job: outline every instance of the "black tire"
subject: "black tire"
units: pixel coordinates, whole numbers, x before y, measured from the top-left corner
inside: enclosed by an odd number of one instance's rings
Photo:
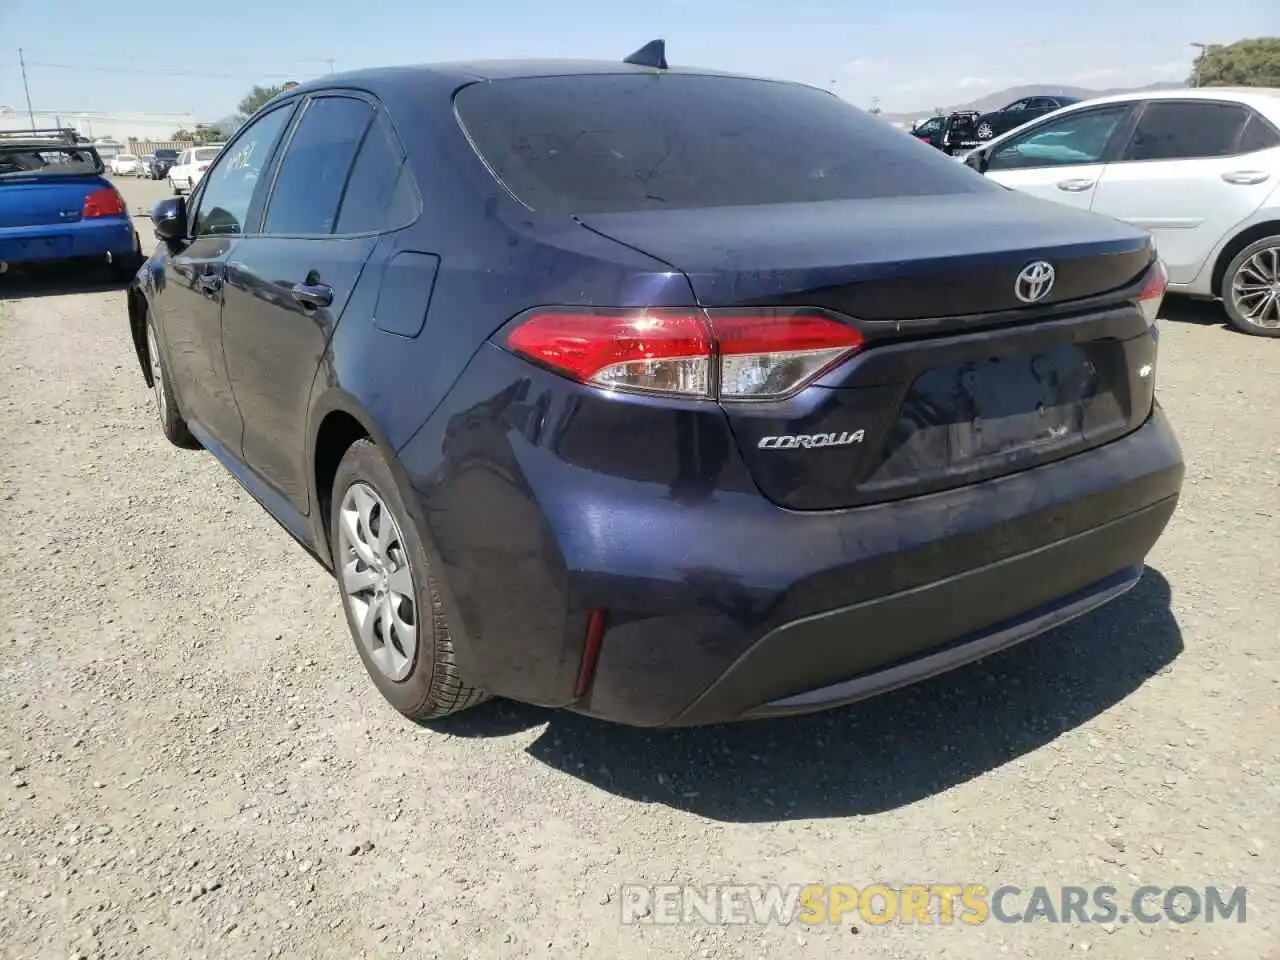
[[[1229,320],[1234,327],[1247,334],[1265,337],[1280,337],[1280,324],[1274,327],[1261,325],[1250,320],[1240,308],[1233,293],[1233,285],[1243,266],[1253,257],[1260,252],[1268,249],[1272,250],[1275,264],[1280,266],[1280,235],[1272,235],[1253,242],[1240,251],[1228,265],[1224,275],[1220,291],[1224,308]],[[1280,310],[1280,303],[1275,309]],[[1272,281],[1280,280],[1279,276]]]
[[[157,346],[157,339],[152,320],[148,314],[145,327],[148,360],[151,368],[152,390],[162,431],[166,439],[175,446],[185,449],[197,449],[201,446],[190,431],[179,409],[171,381]],[[157,372],[162,392],[156,389]]]
[[[419,722],[447,716],[484,702],[489,695],[459,677],[451,635],[445,620],[438,585],[432,573],[420,532],[412,521],[387,462],[375,444],[362,439],[351,446],[344,455],[335,474],[330,512],[330,541],[334,554],[335,577],[346,621],[365,669],[384,698],[407,718]],[[415,611],[430,611],[429,617],[415,615],[416,649],[407,674],[397,681],[382,671],[359,636],[359,629],[343,585],[343,567],[348,559],[340,554],[341,507],[348,492],[355,483],[367,485],[392,513],[409,563]]]

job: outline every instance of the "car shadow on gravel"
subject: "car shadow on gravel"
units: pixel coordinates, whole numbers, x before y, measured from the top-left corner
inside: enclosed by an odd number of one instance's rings
[[[432,729],[462,737],[504,736],[545,723],[545,729],[528,751],[541,762],[618,796],[670,806],[721,822],[757,822],[874,814],[910,804],[965,782],[1035,750],[1111,708],[1171,664],[1184,648],[1179,627],[1170,608],[1171,590],[1166,578],[1150,567],[1139,585],[1118,600],[1064,627],[937,678],[837,710],[814,715],[691,729],[651,731],[622,727],[574,714],[497,701],[428,726]]]
[[[1160,313],[1161,321],[1207,325],[1230,326],[1224,309],[1219,302],[1194,299],[1180,296],[1169,296],[1164,300]]]
[[[61,265],[7,272],[0,276],[0,300],[9,300],[122,291],[127,288],[128,282],[113,278],[106,266],[65,265]]]

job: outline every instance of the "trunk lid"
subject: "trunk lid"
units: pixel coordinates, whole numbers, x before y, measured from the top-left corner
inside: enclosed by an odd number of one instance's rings
[[[85,197],[109,184],[97,176],[57,176],[42,174],[30,177],[0,177],[0,229],[44,225],[60,225],[78,222],[81,218]]]
[[[1049,259],[1058,271],[1054,286],[1040,306],[1078,299],[1120,288],[1141,272],[1152,258],[1148,236],[1132,226],[1011,191],[939,197],[913,197],[591,215],[580,218],[585,226],[661,260],[686,274],[701,305],[790,304],[825,307],[864,320],[905,320],[973,314],[1023,307],[1013,292],[1016,275],[1031,259]]]
[[[833,509],[893,500],[968,484],[1045,463],[1111,441],[1140,426],[1152,409],[1156,339],[1135,297],[1155,256],[1148,235],[1128,225],[1021,195],[967,195],[583,216],[585,227],[660,259],[687,275],[699,303],[706,307],[808,306],[833,312],[864,331],[864,348],[794,397],[776,402],[722,403],[742,455],[764,495],[788,509]],[[1015,284],[1021,270],[1037,259],[1051,263],[1056,275],[1050,292],[1032,305],[1017,298]]]

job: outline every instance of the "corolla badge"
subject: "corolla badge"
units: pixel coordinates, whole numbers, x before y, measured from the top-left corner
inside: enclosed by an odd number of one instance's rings
[[[1040,301],[1050,293],[1055,281],[1055,269],[1050,263],[1041,260],[1030,263],[1019,272],[1014,284],[1014,292],[1018,299],[1025,303],[1034,303]]]
[[[833,447],[850,445],[862,442],[865,438],[865,430],[860,430],[848,432],[790,435],[766,436],[758,442],[758,449],[784,449]]]

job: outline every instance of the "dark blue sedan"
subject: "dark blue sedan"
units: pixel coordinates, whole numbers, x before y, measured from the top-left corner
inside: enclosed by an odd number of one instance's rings
[[[101,158],[92,146],[80,141],[72,130],[0,131],[0,273],[35,264],[68,261],[107,265],[122,280],[132,279],[141,258],[139,241],[123,198],[105,176]]]
[[[974,660],[1072,619],[1134,587],[1178,500],[1184,470],[1178,443],[1155,398],[1157,321],[1166,275],[1145,231],[1007,190],[825,91],[791,83],[667,67],[659,46],[620,62],[498,62],[381,69],[321,78],[267,103],[222,150],[190,197],[162,201],[152,216],[161,242],[127,298],[133,342],[168,440],[210,451],[293,537],[333,573],[357,650],[382,695],[410,718],[440,717],[495,695],[645,726],[687,725],[812,711],[853,701]],[[304,656],[309,637],[283,639],[271,657]]]

